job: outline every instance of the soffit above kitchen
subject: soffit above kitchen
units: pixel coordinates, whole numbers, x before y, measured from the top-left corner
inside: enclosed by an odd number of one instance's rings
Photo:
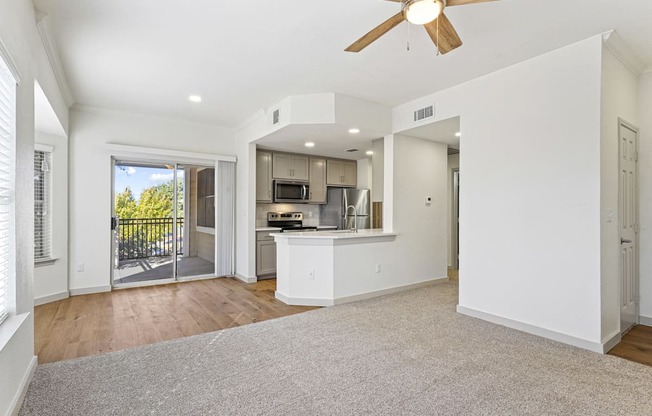
[[[250,131],[251,136],[242,138],[254,143],[260,148],[281,151],[356,160],[368,157],[366,153],[372,149],[372,141],[391,133],[391,124],[392,112],[390,107],[334,93],[289,96],[260,113],[241,129]],[[313,144],[306,148],[306,143]]]
[[[346,46],[385,19],[400,10],[400,3],[378,0],[314,0],[305,8],[295,0],[258,1],[148,0],[131,1],[34,0],[35,6],[47,14],[45,18],[52,40],[58,46],[64,74],[77,104],[234,127],[258,111],[289,95],[332,91],[392,107],[444,89],[614,28],[646,66],[652,65],[652,24],[652,2],[636,0],[573,0],[558,8],[543,0],[503,0],[447,9],[446,13],[464,42],[464,46],[439,57],[429,36],[420,28],[402,23],[358,54],[343,52]],[[188,102],[189,95],[201,95],[202,103]]]

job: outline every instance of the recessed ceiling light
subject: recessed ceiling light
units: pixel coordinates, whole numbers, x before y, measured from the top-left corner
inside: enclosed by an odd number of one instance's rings
[[[356,128],[351,128],[350,130],[349,128],[349,133],[354,134],[356,134],[360,133],[360,129]]]
[[[461,137],[461,132],[456,132],[455,135],[457,137]]]
[[[368,155],[373,155],[373,151],[370,150],[365,153]]]
[[[200,96],[196,95],[190,95],[188,99],[189,99],[189,101],[196,103],[198,103],[202,101],[202,98]]]
[[[305,147],[307,147],[311,148],[315,146],[315,143],[311,142],[306,142],[305,145]]]

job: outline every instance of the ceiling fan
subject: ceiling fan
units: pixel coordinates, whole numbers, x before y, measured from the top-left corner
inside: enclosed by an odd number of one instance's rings
[[[345,51],[352,52],[359,52],[386,33],[405,20],[416,25],[423,25],[440,53],[445,54],[461,46],[462,42],[452,24],[443,12],[446,7],[488,2],[497,0],[386,0],[402,3],[401,11],[376,27],[349,46]]]

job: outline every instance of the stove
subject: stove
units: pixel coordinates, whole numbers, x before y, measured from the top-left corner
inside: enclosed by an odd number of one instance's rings
[[[268,212],[267,217],[267,222],[269,227],[277,227],[281,228],[281,232],[299,232],[316,231],[318,227],[312,226],[303,226],[303,212]]]

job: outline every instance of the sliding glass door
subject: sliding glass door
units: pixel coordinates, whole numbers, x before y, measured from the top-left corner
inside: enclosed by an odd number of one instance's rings
[[[114,159],[113,164],[112,251],[112,285],[119,287],[163,283],[189,279],[231,275],[233,271],[233,256],[235,163],[220,161],[215,165]]]

